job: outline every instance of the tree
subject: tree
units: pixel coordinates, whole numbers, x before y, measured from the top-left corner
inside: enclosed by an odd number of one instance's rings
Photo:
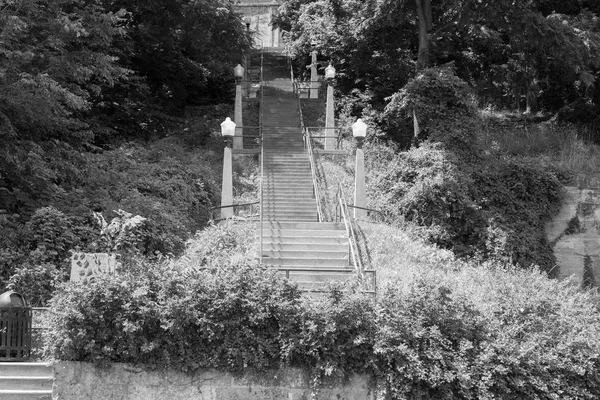
[[[587,5],[599,9],[587,0],[579,0],[568,4],[552,0],[483,2],[475,0],[442,0],[432,4],[430,0],[401,1],[383,0],[369,0],[360,2],[353,0],[290,1],[283,4],[277,22],[289,28],[292,47],[300,54],[308,52],[311,40],[317,39],[338,62],[341,79],[338,87],[342,90],[357,87],[372,94],[373,105],[380,109],[386,105],[382,100],[399,90],[415,72],[427,67],[454,62],[459,77],[468,82],[487,100],[500,106],[535,111],[540,108],[552,111],[577,98],[592,99],[600,49],[596,13],[584,10]]]

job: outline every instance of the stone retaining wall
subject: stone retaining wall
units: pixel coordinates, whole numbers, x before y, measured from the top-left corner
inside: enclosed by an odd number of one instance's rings
[[[240,400],[244,399],[267,400],[309,400],[313,394],[310,385],[311,380],[307,372],[295,369],[276,371],[249,373],[239,377],[213,370],[203,370],[192,375],[172,370],[154,370],[123,364],[114,364],[107,368],[100,368],[88,363],[72,362],[58,362],[54,367],[55,380],[53,390],[53,398],[63,400],[196,400]],[[354,376],[346,382],[335,381],[325,382],[315,397],[320,400],[364,400],[375,399],[375,392],[370,388],[368,376]]]
[[[546,232],[548,239],[552,246],[557,260],[557,264],[560,269],[559,277],[563,279],[569,277],[576,283],[582,284],[586,279],[588,284],[600,284],[600,181],[580,181],[578,186],[571,186],[566,188],[566,194],[560,211],[552,220],[546,224]]]

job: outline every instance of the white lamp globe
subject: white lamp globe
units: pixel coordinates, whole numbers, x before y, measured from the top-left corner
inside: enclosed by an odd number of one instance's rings
[[[221,123],[221,130],[222,136],[227,137],[232,137],[235,135],[235,131],[236,125],[228,116],[226,120]]]
[[[335,78],[336,72],[335,68],[330,64],[329,65],[325,70],[325,76],[327,79],[331,79]]]
[[[244,69],[239,63],[234,69],[234,74],[235,78],[242,79],[244,75]]]
[[[352,126],[352,130],[354,138],[365,138],[366,136],[367,129],[367,125],[359,118]]]

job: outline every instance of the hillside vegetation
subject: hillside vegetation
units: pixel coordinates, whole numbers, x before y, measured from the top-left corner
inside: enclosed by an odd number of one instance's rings
[[[379,287],[376,296],[361,293],[357,282],[331,286],[323,297],[305,297],[293,283],[258,265],[256,225],[232,220],[215,226],[209,222],[210,207],[219,204],[222,144],[217,131],[219,122],[231,113],[233,78],[230,70],[248,53],[252,38],[230,1],[157,0],[152,2],[16,0],[0,7],[0,284],[24,292],[34,305],[48,305],[44,358],[101,363],[126,362],[191,371],[213,367],[236,374],[246,370],[298,366],[312,371],[316,399],[324,379],[343,379],[353,372],[372,374],[384,399],[597,399],[600,395],[600,301],[597,291],[556,280],[555,260],[542,227],[561,202],[561,187],[580,174],[597,174],[599,86],[595,83],[600,66],[600,26],[597,2],[586,0],[483,1],[285,0],[273,22],[283,30],[298,78],[306,78],[309,52],[318,50],[320,70],[331,61],[336,68],[337,121],[345,133],[341,144],[346,154],[318,158],[328,216],[339,183],[352,194],[354,142],[347,129],[359,116],[370,125],[366,145],[368,207],[378,210],[380,223],[359,221],[365,261],[378,272]],[[100,276],[88,283],[67,282],[70,251],[119,253],[121,259],[120,274]],[[252,157],[237,159],[234,172],[236,201],[256,200],[258,162]],[[323,125],[320,111],[306,112],[310,125]]]

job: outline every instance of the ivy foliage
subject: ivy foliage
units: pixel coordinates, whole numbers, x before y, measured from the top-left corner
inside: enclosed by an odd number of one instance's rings
[[[390,121],[390,125],[397,129],[403,125],[402,120],[412,120],[418,126],[414,143],[417,144],[427,139],[433,142],[439,142],[456,152],[463,152],[468,151],[474,147],[478,121],[476,105],[473,99],[471,91],[467,83],[456,76],[453,65],[447,65],[443,67],[425,69],[412,79],[399,91],[390,97],[387,105],[384,110],[383,117]]]

